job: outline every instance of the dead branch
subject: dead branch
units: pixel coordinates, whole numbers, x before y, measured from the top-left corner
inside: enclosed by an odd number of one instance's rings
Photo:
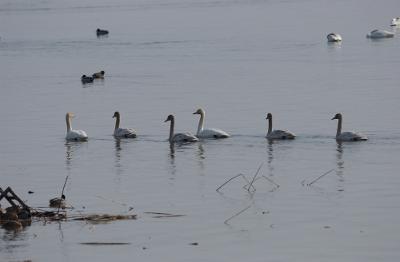
[[[315,179],[311,182],[306,185],[309,186],[310,186],[317,181],[323,177],[327,175],[333,171],[335,170],[333,169],[332,169],[328,171],[323,174]]]
[[[240,176],[248,183],[246,184],[250,184],[249,180],[245,177],[245,175],[240,173],[240,174],[237,175],[231,178],[224,183],[219,187],[215,190],[218,192],[219,192],[219,190],[231,181],[235,179]],[[252,186],[254,190],[255,192],[255,187],[253,186]]]
[[[247,189],[250,193],[250,187],[251,187],[255,188],[253,186],[253,184],[259,172],[264,164],[265,163],[262,163],[257,170],[252,179],[251,184],[250,182],[248,189]],[[253,192],[256,190],[254,188],[254,191]]]
[[[250,208],[252,205],[249,205],[249,206],[243,209],[229,218],[224,221],[224,224],[228,224],[228,220],[229,221],[234,218],[236,217]]]

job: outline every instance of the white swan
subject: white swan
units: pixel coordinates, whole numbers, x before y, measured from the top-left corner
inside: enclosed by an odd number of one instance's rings
[[[170,121],[171,122],[170,127],[169,142],[172,143],[176,142],[179,143],[186,143],[199,141],[197,140],[199,139],[190,133],[178,133],[174,134],[174,124],[175,124],[173,115],[169,115],[165,121],[164,122]]]
[[[272,114],[270,113],[268,113],[266,118],[268,121],[268,131],[266,137],[268,139],[293,139],[297,136],[296,135],[288,131],[284,130],[272,130]]]
[[[327,35],[328,42],[338,42],[342,41],[342,39],[341,35],[340,35],[336,33],[331,33]]]
[[[391,22],[391,26],[399,26],[400,24],[400,17],[395,17],[397,18],[393,18]]]
[[[116,118],[114,133],[114,136],[117,138],[136,138],[136,132],[134,129],[128,128],[121,128],[119,127],[120,123],[120,113],[117,111],[116,111],[113,116],[113,118]]]
[[[66,140],[71,141],[85,141],[89,138],[88,137],[85,131],[81,130],[73,130],[71,126],[71,118],[74,117],[74,114],[69,112],[66,115],[66,121],[67,129]]]
[[[367,38],[377,39],[384,38],[390,38],[394,37],[394,33],[389,31],[376,29],[376,30],[371,31],[368,35],[367,33]]]
[[[203,126],[204,122],[205,114],[204,110],[200,108],[195,112],[192,114],[200,114],[200,118],[199,120],[197,132],[196,136],[199,138],[213,138],[217,139],[222,138],[226,138],[230,137],[230,135],[224,131],[219,129],[213,128],[208,129],[204,129]]]
[[[341,132],[342,128],[342,114],[338,113],[332,118],[332,120],[337,119],[338,121],[337,131],[336,136],[336,140],[339,141],[364,141],[369,139],[364,135],[360,133],[352,132]]]

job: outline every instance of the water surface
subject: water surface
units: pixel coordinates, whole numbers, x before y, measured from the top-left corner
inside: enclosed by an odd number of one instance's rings
[[[48,199],[60,194],[65,177],[69,176],[66,191],[68,201],[77,211],[120,214],[137,213],[138,220],[94,225],[80,222],[46,223],[37,222],[17,233],[0,230],[0,261],[54,261],[113,260],[214,261],[218,260],[241,261],[394,261],[398,259],[400,184],[398,154],[400,147],[400,102],[398,66],[400,62],[398,30],[394,39],[372,41],[364,36],[374,28],[389,29],[391,18],[399,16],[399,1],[385,1],[261,1],[195,1],[172,0],[132,1],[121,0],[49,1],[5,0],[0,3],[0,117],[2,124],[0,143],[1,187],[11,186],[29,205],[35,207],[47,205]],[[199,107],[206,109],[206,126],[220,128],[232,134],[231,138],[220,141],[213,140],[171,148],[167,141],[169,125],[163,122],[170,113],[176,114],[176,130],[195,132],[199,116],[191,114]],[[344,114],[344,129],[361,131],[371,138],[366,142],[337,144],[334,138],[337,123],[330,120],[338,111]],[[267,111],[273,113],[275,127],[291,130],[297,134],[297,140],[269,142],[265,140]],[[219,193],[214,190],[231,177],[243,172],[250,180],[262,163],[259,176],[264,175],[279,184],[279,189],[265,179],[255,181],[256,193],[250,194],[243,188],[244,180],[234,180]],[[67,111],[74,111],[73,127],[86,130],[90,138],[87,143],[65,143],[65,116]],[[123,126],[135,128],[140,136],[134,140],[115,140],[112,136],[114,121],[111,117],[116,110],[121,112]],[[89,85],[80,84],[80,75],[106,70],[106,78]],[[326,44],[325,35],[331,32],[339,32],[344,39],[342,44]],[[144,212],[163,212],[186,215],[178,218],[155,218]],[[87,246],[82,242],[127,242],[131,245],[111,246]],[[98,27],[110,30],[110,37],[96,38],[95,31]],[[332,168],[333,171],[310,186],[305,185]],[[246,211],[224,224],[225,220],[249,206]]]

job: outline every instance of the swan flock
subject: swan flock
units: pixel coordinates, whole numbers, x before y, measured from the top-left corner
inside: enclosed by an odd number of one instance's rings
[[[204,129],[204,123],[205,113],[203,109],[200,108],[192,114],[199,114],[200,116],[196,136],[189,132],[175,133],[175,117],[171,113],[164,122],[170,122],[170,128],[168,140],[171,143],[190,143],[199,141],[199,139],[218,139],[231,137],[228,133],[219,129],[214,128]],[[364,141],[369,139],[364,135],[355,131],[342,132],[342,127],[343,117],[341,113],[337,113],[331,120],[338,120],[337,131],[335,137],[337,141],[345,141],[349,142],[356,141]],[[272,114],[268,112],[266,119],[268,122],[268,127],[266,137],[269,140],[291,140],[296,138],[295,134],[287,130],[273,129],[272,126]],[[82,130],[76,130],[72,129],[71,119],[75,116],[69,111],[66,115],[66,121],[67,131],[65,139],[68,141],[88,141],[88,136],[86,132]],[[115,118],[115,123],[113,135],[116,138],[136,138],[137,134],[135,130],[131,128],[120,128],[121,115],[117,110],[112,117]]]

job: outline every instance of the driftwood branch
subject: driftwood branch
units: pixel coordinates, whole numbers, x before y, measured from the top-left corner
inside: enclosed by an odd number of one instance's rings
[[[0,187],[0,202],[4,197],[10,204],[10,205],[14,207],[18,205],[16,204],[15,204],[14,200],[18,202],[23,208],[29,209],[29,208],[14,192],[10,187],[8,187],[3,191]]]

